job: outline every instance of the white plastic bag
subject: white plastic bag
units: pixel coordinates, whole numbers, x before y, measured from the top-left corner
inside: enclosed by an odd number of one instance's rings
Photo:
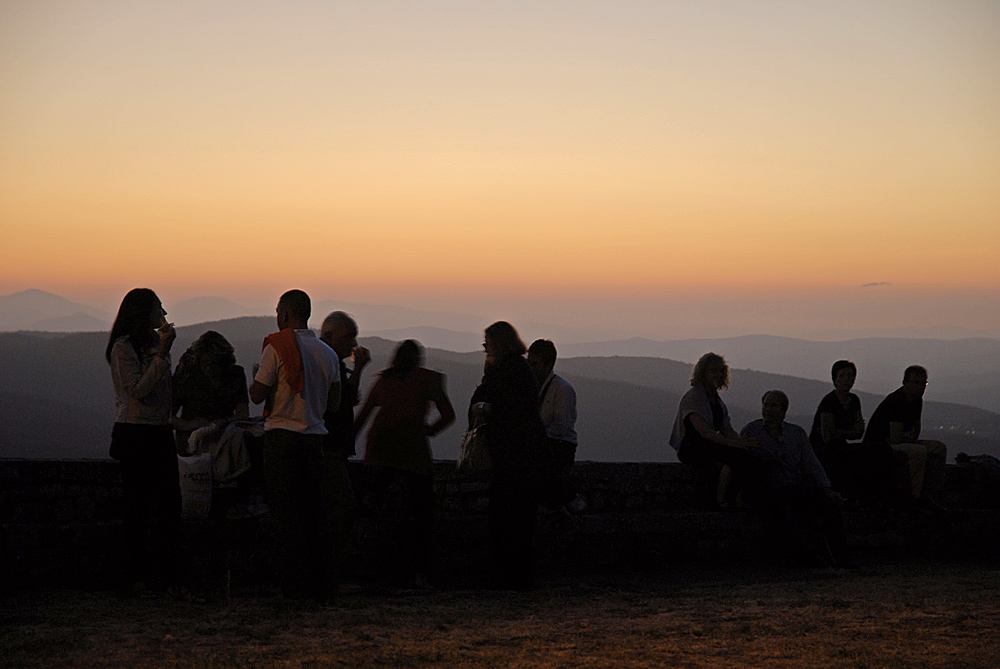
[[[208,517],[211,506],[212,492],[212,460],[210,452],[198,455],[186,456],[178,456],[178,466],[182,499],[182,519],[204,519]]]

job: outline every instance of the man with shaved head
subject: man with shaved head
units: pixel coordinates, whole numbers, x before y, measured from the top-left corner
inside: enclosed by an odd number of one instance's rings
[[[280,581],[285,597],[296,599],[311,597],[324,602],[330,595],[330,531],[324,492],[323,439],[327,432],[323,417],[328,406],[339,406],[341,384],[337,354],[307,327],[312,308],[308,295],[301,290],[291,290],[282,295],[276,308],[278,331],[265,338],[260,363],[255,371],[249,395],[254,404],[265,403],[264,466],[269,505],[275,518],[279,536]]]

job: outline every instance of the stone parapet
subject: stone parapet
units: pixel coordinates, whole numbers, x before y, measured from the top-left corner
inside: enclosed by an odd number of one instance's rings
[[[687,467],[676,463],[583,463],[574,465],[573,481],[587,504],[586,512],[569,518],[558,514],[540,515],[536,546],[540,574],[573,571],[655,568],[682,563],[726,564],[771,559],[764,547],[762,517],[755,511],[725,512],[698,510],[693,505],[695,481]],[[110,460],[7,460],[0,460],[0,567],[5,588],[44,583],[94,587],[109,584],[115,576],[122,498],[117,462]],[[1000,510],[978,508],[972,475],[967,468],[949,466],[946,487],[947,514],[935,516],[900,512],[853,512],[848,515],[849,538],[858,551],[875,559],[930,551],[943,557],[999,557]],[[452,460],[435,462],[436,523],[432,558],[438,583],[472,584],[486,563],[488,547],[487,482],[457,477]],[[251,517],[185,522],[188,553],[205,574],[227,567],[237,578],[268,580],[274,566],[269,513]],[[352,562],[360,580],[374,578],[385,563],[393,519],[362,513]],[[350,462],[349,470],[358,500],[365,499],[370,473],[358,462]]]

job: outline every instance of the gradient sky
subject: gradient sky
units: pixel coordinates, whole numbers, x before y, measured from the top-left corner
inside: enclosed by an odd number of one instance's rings
[[[329,297],[387,301],[493,298],[509,303],[528,293],[584,305],[589,298],[629,305],[674,299],[852,300],[852,295],[894,291],[884,302],[924,295],[951,306],[950,325],[1000,328],[1000,290],[1000,2],[765,2],[116,2],[5,0],[0,10],[0,293],[38,287],[73,297],[146,285],[179,299],[197,294],[270,295],[293,285]]]

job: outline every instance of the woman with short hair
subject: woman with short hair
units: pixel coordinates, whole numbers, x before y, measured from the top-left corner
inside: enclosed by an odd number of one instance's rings
[[[864,435],[865,422],[859,397],[851,391],[857,376],[857,367],[851,360],[838,360],[832,365],[831,374],[835,389],[822,398],[815,414],[810,433],[810,442],[837,490],[852,498],[859,498],[878,507],[886,497],[884,481],[890,480],[893,463],[892,449],[883,444],[865,444],[860,442]]]

